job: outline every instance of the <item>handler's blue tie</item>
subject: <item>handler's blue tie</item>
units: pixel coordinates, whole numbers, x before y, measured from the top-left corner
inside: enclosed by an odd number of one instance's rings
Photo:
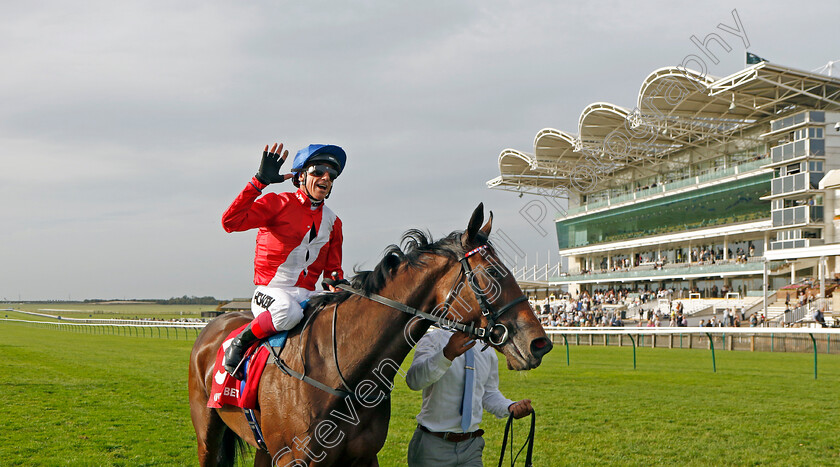
[[[464,433],[468,432],[471,425],[472,405],[475,366],[474,365],[474,355],[472,349],[470,349],[464,354],[465,358],[465,379],[464,390],[461,408],[461,428]]]

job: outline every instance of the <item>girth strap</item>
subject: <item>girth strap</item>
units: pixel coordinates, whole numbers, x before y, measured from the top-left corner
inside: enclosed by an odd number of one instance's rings
[[[293,377],[335,396],[342,397],[353,396],[353,393],[341,390],[338,390],[324,384],[289,367],[274,351],[273,347],[263,343],[270,351],[269,361],[273,362],[282,372],[289,376]]]
[[[358,400],[354,392],[346,391],[333,388],[321,382],[294,370],[290,367],[275,353],[274,348],[266,343],[262,344],[269,349],[270,353],[268,362],[273,363],[285,374],[302,381],[316,388],[338,397],[350,397]],[[380,399],[363,399],[363,402],[373,403]],[[386,399],[390,397],[389,392],[385,396]]]
[[[255,440],[259,448],[269,453],[269,451],[265,442],[264,436],[260,427],[259,423],[256,418],[254,410],[245,408],[244,413],[250,427],[255,437]]]

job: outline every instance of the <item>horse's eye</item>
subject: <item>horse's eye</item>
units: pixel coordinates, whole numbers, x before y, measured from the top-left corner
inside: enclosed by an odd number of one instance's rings
[[[487,269],[487,270],[490,276],[496,279],[500,279],[504,277],[502,273],[497,269],[495,267],[491,267]]]

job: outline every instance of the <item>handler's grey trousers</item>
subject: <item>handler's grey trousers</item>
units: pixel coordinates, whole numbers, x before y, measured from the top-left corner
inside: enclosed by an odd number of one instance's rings
[[[445,467],[468,466],[482,467],[482,452],[485,445],[483,437],[478,437],[457,443],[443,440],[423,431],[418,427],[415,431],[408,448],[408,466],[413,467]]]

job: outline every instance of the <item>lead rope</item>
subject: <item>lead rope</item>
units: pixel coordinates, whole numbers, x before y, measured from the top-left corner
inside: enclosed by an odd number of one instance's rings
[[[514,448],[513,435],[513,423],[514,418],[512,412],[509,416],[505,428],[501,451],[498,467],[502,467],[509,433],[510,433],[511,445],[511,467],[513,467],[519,455],[522,451],[527,446],[525,462],[525,467],[533,467],[532,458],[535,433],[535,412],[531,411],[530,432],[525,442],[514,457],[513,452]]]

